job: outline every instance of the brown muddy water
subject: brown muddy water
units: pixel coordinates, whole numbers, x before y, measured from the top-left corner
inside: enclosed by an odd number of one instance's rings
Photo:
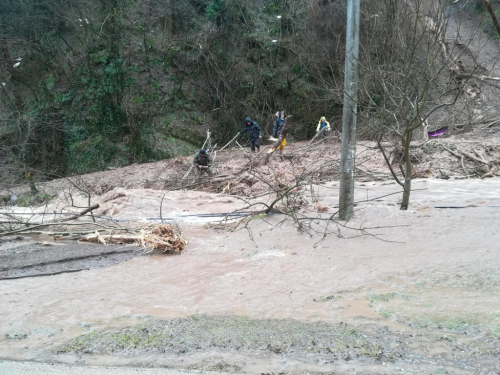
[[[495,208],[498,204],[500,181],[415,182],[414,187],[424,189],[414,193],[411,209],[402,213],[397,206],[398,194],[362,204],[351,226],[380,227],[394,224],[398,227],[373,229],[371,235],[359,236],[343,227],[341,236],[309,236],[286,223],[277,227],[281,217],[260,218],[251,221],[248,227],[232,233],[181,222],[188,244],[182,255],[137,257],[115,265],[73,273],[0,281],[0,357],[18,360],[39,360],[71,363],[161,366],[261,373],[277,372],[294,373],[311,372],[350,373],[480,374],[495,373],[500,354],[500,266],[498,249],[500,210]],[[382,196],[397,190],[393,184],[365,184],[358,189],[361,198]],[[338,197],[330,193],[336,187],[332,184],[321,194],[323,204],[333,207]]]

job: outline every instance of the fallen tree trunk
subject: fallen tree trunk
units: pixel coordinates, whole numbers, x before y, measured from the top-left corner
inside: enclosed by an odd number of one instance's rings
[[[99,223],[87,222],[78,222],[74,223],[64,222],[49,222],[51,223],[37,224],[27,227],[5,232],[0,232],[0,237],[20,233],[33,234],[37,234],[37,229],[47,227],[54,226],[58,227],[77,226],[91,226],[93,227],[104,228],[100,230],[126,230],[125,228],[115,227],[106,226]],[[11,223],[14,225],[29,225],[26,223],[16,221]],[[94,230],[89,228],[85,233],[89,233]]]
[[[493,163],[485,160],[480,159],[474,156],[462,151],[458,150],[459,153],[464,156],[474,161],[476,161],[480,163],[484,164],[490,167]]]
[[[129,244],[138,242],[139,237],[138,235],[122,234],[111,234],[107,235],[101,234],[96,231],[95,233],[89,234],[80,239],[81,241],[85,242],[107,244]]]

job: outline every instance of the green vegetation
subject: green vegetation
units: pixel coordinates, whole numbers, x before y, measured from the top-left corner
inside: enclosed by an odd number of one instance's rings
[[[484,31],[491,37],[496,40],[500,40],[500,37],[487,10],[486,6],[483,0],[473,0],[465,3],[464,8],[469,11],[472,15],[481,17],[482,19]],[[490,0],[493,9],[498,19],[500,18],[500,0]]]
[[[388,319],[392,316],[392,312],[388,311],[390,310],[382,309],[380,312],[381,316],[387,319]]]
[[[0,33],[2,40],[0,51],[0,115],[0,162],[9,165],[10,177],[19,180],[18,171],[26,168],[45,172],[45,178],[90,172],[137,162],[145,162],[190,153],[202,144],[207,128],[211,130],[216,143],[229,140],[239,128],[244,117],[251,116],[261,124],[265,133],[270,131],[276,110],[284,109],[294,115],[293,139],[312,137],[317,119],[325,114],[335,128],[341,116],[345,4],[338,2],[311,3],[285,0],[212,0],[208,1],[150,0],[85,0],[76,3],[57,0],[32,1],[28,0],[13,1],[0,0]],[[377,9],[383,10],[386,5],[374,6],[366,0],[364,8],[366,20]],[[372,26],[369,22],[362,32],[373,37]]]
[[[214,143],[222,144],[231,138],[241,126],[243,117],[250,116],[261,124],[265,134],[270,133],[275,111],[283,109],[295,117],[291,138],[298,140],[309,138],[315,133],[314,124],[325,115],[335,130],[339,130],[342,111],[346,9],[346,1],[258,0],[83,0],[75,3],[58,0],[0,0],[0,167],[8,171],[10,179],[20,181],[19,170],[43,171],[46,178],[83,173],[190,153],[201,145],[208,129],[212,132]],[[415,21],[404,6],[393,0],[362,0],[360,89],[358,129],[364,137],[378,136],[383,127],[392,123],[418,125],[422,119],[414,113],[423,112],[432,95],[428,84],[442,68],[433,56],[435,43],[426,46],[414,39],[427,40],[406,26]],[[391,87],[407,87],[406,97],[418,98],[405,106],[393,106],[402,93],[389,91]],[[36,181],[43,177],[34,175]]]
[[[22,340],[27,338],[28,336],[28,334],[24,332],[19,332],[17,333],[5,334],[4,336],[6,340]]]
[[[375,294],[371,294],[368,296],[369,300],[369,307],[373,307],[374,303],[377,302],[381,302],[388,301],[392,300],[396,298],[408,299],[408,297],[399,293],[391,292],[392,293]]]
[[[338,358],[363,357],[380,358],[383,353],[382,347],[374,340],[343,324],[337,325],[322,323],[308,323],[292,320],[259,320],[242,317],[214,317],[200,315],[185,319],[163,320],[149,320],[143,324],[116,332],[110,331],[93,332],[76,338],[60,350],[61,352],[110,353],[141,351],[163,353],[167,352],[182,353],[198,350],[227,350],[234,351],[257,350],[295,357],[312,353],[323,356],[332,360]]]
[[[17,207],[18,206],[24,207],[37,206],[42,205],[48,202],[52,199],[52,196],[48,194],[44,193],[40,193],[34,194],[30,193],[26,193],[19,196],[16,202]]]
[[[481,326],[476,318],[452,316],[435,316],[428,315],[424,316],[415,316],[410,318],[398,317],[398,321],[399,321],[409,326],[417,328],[431,328],[460,333],[476,333],[481,331]]]
[[[496,326],[491,327],[490,334],[489,336],[493,339],[495,339],[500,340],[500,325],[496,325]]]

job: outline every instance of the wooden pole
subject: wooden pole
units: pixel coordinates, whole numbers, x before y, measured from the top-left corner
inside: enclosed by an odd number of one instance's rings
[[[222,151],[230,145],[240,134],[238,131],[238,134],[234,137],[223,147],[218,151]]]
[[[348,0],[347,17],[347,29],[346,46],[345,69],[344,96],[342,130],[341,163],[339,200],[339,216],[340,220],[347,220],[351,219],[353,215],[354,195],[354,184],[356,139],[357,109],[358,87],[358,75],[359,41],[360,7],[360,0]]]

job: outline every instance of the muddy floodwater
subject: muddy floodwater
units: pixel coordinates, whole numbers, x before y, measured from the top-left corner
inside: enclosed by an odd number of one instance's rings
[[[409,211],[398,210],[399,188],[393,183],[371,182],[357,185],[357,209],[355,219],[337,235],[324,237],[298,231],[296,226],[277,215],[255,218],[234,232],[224,230],[224,226],[208,226],[186,221],[179,224],[188,242],[182,255],[133,256],[95,268],[43,276],[0,280],[0,358],[19,360],[53,361],[67,363],[173,367],[234,372],[275,373],[326,372],[344,374],[374,373],[381,374],[496,374],[500,359],[500,179],[457,181],[415,180]],[[336,182],[317,188],[322,204],[333,211],[338,201]],[[215,197],[182,210],[225,212],[224,205],[234,204]],[[25,245],[17,248],[19,258],[22,252],[39,251],[46,249],[61,255],[58,247]],[[156,198],[149,192],[142,197],[139,188],[129,202]],[[133,207],[122,205],[120,215],[133,216]],[[143,204],[139,210],[142,216],[153,216]],[[15,248],[4,243],[2,256]],[[3,265],[3,275],[13,271]],[[364,228],[362,235],[351,228]]]

